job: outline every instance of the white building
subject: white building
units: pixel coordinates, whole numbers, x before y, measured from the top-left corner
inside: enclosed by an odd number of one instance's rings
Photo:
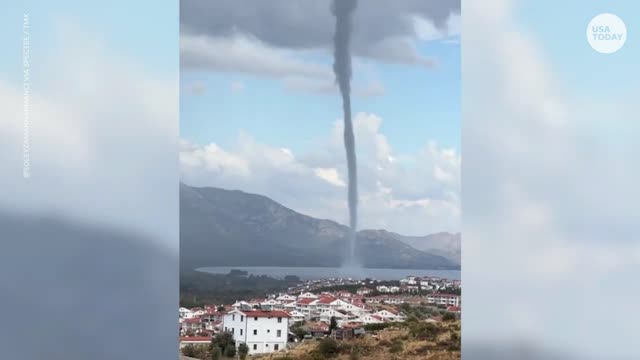
[[[293,296],[288,294],[283,294],[279,296],[275,299],[281,302],[291,302],[296,300],[296,297]]]
[[[368,288],[361,288],[357,290],[357,294],[360,295],[364,295],[368,294],[372,292],[372,290]]]
[[[260,303],[260,307],[265,310],[283,310],[284,307],[281,302],[273,299],[271,299]]]
[[[320,321],[330,324],[332,316],[336,319],[338,326],[340,326],[343,321],[346,320],[347,316],[344,312],[332,309],[328,309],[330,310],[325,310],[320,313]]]
[[[448,294],[429,294],[427,297],[427,303],[439,305],[454,306],[460,306],[460,296]]]
[[[404,303],[404,299],[400,297],[388,297],[383,300],[383,303],[390,304],[398,305]]]
[[[203,309],[199,307],[197,307],[191,309],[191,314],[192,312],[193,317],[200,317],[206,314],[206,311]]]
[[[269,353],[285,349],[287,345],[288,329],[290,315],[283,311],[272,311],[252,310],[248,311],[234,310],[225,315],[223,319],[223,329],[232,334],[237,346],[244,342],[249,348],[249,354],[254,354]]]
[[[252,307],[252,305],[245,301],[236,301],[233,305],[232,303],[232,307],[234,310],[251,309]]]
[[[317,304],[316,306],[317,301],[315,298],[305,297],[297,300],[296,303],[296,310],[304,314],[305,319],[309,319],[317,314]]]
[[[367,313],[368,312],[367,310],[352,303],[350,303],[340,299],[336,300],[330,304],[332,309],[336,309],[343,310],[353,313],[359,316],[361,316]]]
[[[312,293],[308,292],[304,293],[303,293],[298,296],[298,299],[306,298],[317,299],[318,297],[318,296]]]
[[[296,310],[294,310],[289,312],[290,317],[290,321],[293,323],[299,322],[303,322],[305,318],[305,315],[302,313]]]
[[[364,323],[362,324],[367,324],[380,323],[384,322],[384,319],[377,315],[368,314],[361,317],[360,318],[360,322]]]
[[[374,314],[381,318],[385,321],[398,322],[402,322],[406,320],[406,318],[404,314],[400,313],[390,310],[381,310]]]
[[[183,307],[180,307],[179,310],[179,317],[182,318],[188,317],[192,317],[192,313],[191,310]]]

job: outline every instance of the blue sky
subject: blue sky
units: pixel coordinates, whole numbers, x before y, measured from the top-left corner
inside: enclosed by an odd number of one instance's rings
[[[572,0],[568,1],[533,1],[515,2],[514,16],[519,24],[527,28],[529,33],[535,36],[544,47],[548,60],[554,70],[562,74],[561,80],[571,91],[573,96],[594,96],[614,98],[620,96],[627,97],[632,86],[632,80],[637,78],[637,59],[640,54],[640,44],[638,38],[640,3],[633,1],[591,1]],[[593,51],[586,40],[585,31],[590,20],[600,13],[612,13],[617,15],[624,21],[627,28],[628,38],[623,48],[614,54],[604,55]]]
[[[290,148],[295,152],[305,151],[319,137],[326,137],[336,120],[342,119],[341,99],[338,94],[317,94],[284,89],[279,79],[264,78],[238,73],[183,69],[181,73],[181,136],[201,146],[212,141],[226,147],[237,138],[240,129],[246,130],[261,141],[274,145]],[[409,65],[385,64],[367,60],[367,72],[373,72],[375,77],[384,87],[384,95],[364,97],[354,96],[352,103],[354,114],[360,112],[374,113],[383,118],[382,132],[387,136],[390,143],[400,152],[414,152],[423,147],[430,138],[447,147],[459,149],[460,139],[460,45],[438,40],[419,42],[419,52],[423,55],[436,58],[439,64],[432,69]],[[206,86],[206,91],[200,95],[194,95],[185,90],[196,83]],[[314,57],[317,62],[330,64],[332,60],[329,52]],[[231,82],[242,82],[245,90],[235,93],[231,91]],[[359,67],[354,65],[354,79],[367,77],[357,73]]]
[[[343,117],[342,100],[335,84],[332,44],[335,20],[330,11],[330,1],[280,1],[273,4],[279,11],[248,1],[213,3],[195,1],[184,3],[181,9],[181,71],[180,86],[181,180],[191,185],[230,188],[265,195],[299,212],[344,223],[348,221],[345,184],[347,177],[342,132]],[[459,187],[460,163],[460,57],[459,4],[455,1],[443,1],[419,9],[408,2],[387,8],[362,2],[355,11],[352,38],[352,111],[354,119],[362,228],[381,228],[409,235],[422,235],[443,231],[458,232],[460,227]],[[371,31],[382,16],[387,21],[380,31]],[[304,13],[316,9],[318,15],[309,19]]]
[[[175,71],[177,56],[168,54],[175,52],[178,46],[178,2],[168,1],[157,3],[152,12],[149,12],[149,2],[143,1],[128,2],[123,0],[95,2],[90,2],[75,0],[65,0],[53,2],[40,0],[23,1],[7,3],[0,14],[0,20],[5,31],[0,32],[0,41],[10,47],[21,46],[22,21],[24,12],[28,10],[31,20],[31,39],[34,57],[40,54],[48,54],[55,50],[55,36],[59,35],[56,30],[61,26],[68,25],[75,27],[85,35],[89,35],[99,44],[109,47],[116,47],[122,52],[142,62],[149,70],[167,73]],[[4,56],[0,58],[0,64],[21,68],[20,58]],[[10,72],[16,81],[21,79],[15,77],[16,72]]]

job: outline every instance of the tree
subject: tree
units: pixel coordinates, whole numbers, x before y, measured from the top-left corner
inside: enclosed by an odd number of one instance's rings
[[[298,339],[301,340],[308,334],[308,331],[304,329],[304,327],[300,324],[293,324],[295,325],[291,326],[290,331],[297,336]]]
[[[212,339],[211,344],[211,348],[213,352],[216,348],[222,354],[227,354],[228,348],[233,348],[234,354],[235,356],[235,342],[231,333],[227,332],[222,332]]]
[[[196,355],[196,350],[194,345],[192,344],[187,344],[187,345],[183,347],[182,352],[183,355],[189,357],[195,357]]]
[[[222,358],[222,354],[220,348],[218,347],[214,347],[211,352],[211,360],[219,360]]]
[[[228,344],[225,348],[224,355],[229,358],[234,358],[236,354],[236,349],[234,345],[232,344]]]
[[[245,360],[247,356],[249,351],[249,347],[244,343],[241,343],[238,348],[238,353],[241,360]]]
[[[224,306],[219,306],[218,308],[217,306],[217,311],[220,312],[224,312],[226,310]]]
[[[448,322],[449,321],[455,321],[456,317],[455,314],[451,313],[452,312],[448,312],[443,315],[443,320]]]
[[[330,334],[334,331],[333,330],[337,329],[338,325],[337,326],[337,321],[335,317],[336,316],[332,316],[330,320],[329,332]]]

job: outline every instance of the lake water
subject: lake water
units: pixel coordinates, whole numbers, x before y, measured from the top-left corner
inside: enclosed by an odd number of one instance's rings
[[[219,274],[227,274],[233,269],[246,271],[250,274],[257,275],[264,275],[280,279],[284,278],[287,275],[294,275],[303,280],[312,280],[328,278],[345,278],[362,279],[367,278],[381,280],[398,280],[410,276],[418,276],[422,277],[429,276],[438,277],[455,280],[459,280],[461,275],[460,270],[426,270],[404,269],[347,268],[311,267],[247,267],[235,266],[233,267],[208,267],[198,268],[197,271]]]

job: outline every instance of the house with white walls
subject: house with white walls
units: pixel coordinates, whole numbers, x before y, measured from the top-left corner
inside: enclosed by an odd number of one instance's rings
[[[192,314],[193,314],[193,317],[200,317],[207,313],[206,312],[203,308],[198,307],[190,309]]]
[[[305,315],[302,313],[296,310],[294,310],[288,312],[290,316],[290,322],[293,323],[303,322],[305,319]]]
[[[317,308],[316,304],[317,298],[304,297],[300,298],[296,301],[296,310],[304,314],[305,318],[307,320],[316,315],[317,315]]]
[[[291,302],[296,300],[296,297],[293,296],[288,294],[281,294],[275,299],[278,301],[285,303]]]
[[[241,310],[234,310],[224,315],[222,328],[223,326],[224,331],[231,333],[237,347],[242,343],[248,345],[250,355],[276,352],[285,349],[287,345],[289,323],[290,319],[289,313],[282,311],[249,310],[245,311]]]
[[[298,299],[305,298],[317,299],[318,297],[318,296],[312,293],[308,292],[304,293],[301,293],[298,297]]]
[[[320,321],[325,323],[330,324],[331,320],[333,316],[336,320],[339,327],[343,321],[347,319],[347,316],[346,312],[332,309],[328,309],[330,310],[325,310],[320,313]]]
[[[406,316],[403,314],[389,309],[385,309],[379,311],[374,314],[381,318],[385,321],[392,322],[401,322],[406,320]]]
[[[274,299],[270,299],[260,303],[260,308],[263,310],[282,310],[285,308],[284,307],[281,302]]]
[[[358,321],[366,325],[367,324],[371,324],[380,323],[384,322],[384,319],[377,315],[369,314],[365,314],[367,315],[361,316],[358,320]]]
[[[456,295],[448,294],[428,294],[427,297],[427,303],[431,304],[451,306],[461,306],[460,300],[460,296]]]
[[[282,304],[282,306],[283,310],[289,312],[293,311],[297,309],[297,306],[295,301],[290,301],[292,302],[287,302]]]
[[[180,307],[179,310],[179,317],[181,318],[192,317],[192,315],[191,310],[184,307]]]
[[[337,299],[333,297],[329,296],[321,296],[321,297],[317,299],[314,303],[316,308],[320,313],[326,310],[328,310],[337,307],[333,307],[332,305]]]
[[[195,318],[188,318],[182,319],[181,325],[181,329],[183,333],[192,332],[198,332],[204,329],[206,325],[202,322],[200,318],[193,317]]]
[[[368,312],[364,307],[358,306],[355,304],[345,301],[341,299],[335,299],[330,305],[331,308],[334,309],[344,310],[348,312],[353,313],[356,315],[361,316],[366,313]]]
[[[253,306],[249,303],[245,301],[236,301],[235,303],[231,305],[234,310],[245,310],[253,308],[251,307]]]

